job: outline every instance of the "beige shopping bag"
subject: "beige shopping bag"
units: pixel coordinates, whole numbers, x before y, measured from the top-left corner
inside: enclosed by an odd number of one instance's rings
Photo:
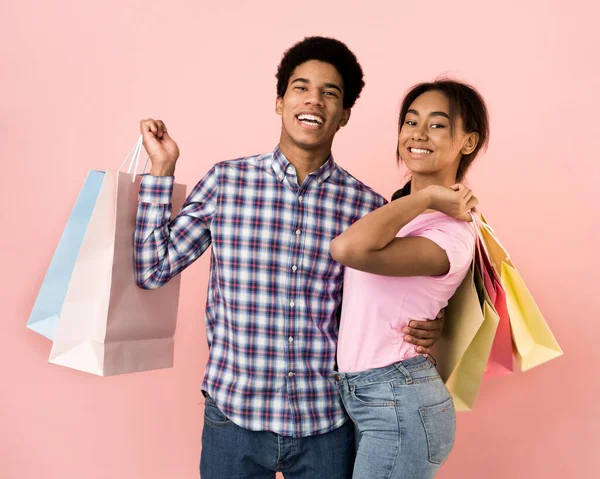
[[[139,186],[142,177],[118,171],[106,171],[95,206],[76,261],[60,316],[49,362],[102,376],[164,368],[173,366],[174,337],[178,308],[180,278],[176,277],[163,287],[153,291],[141,290],[135,283],[133,249]],[[176,183],[173,196],[173,208],[177,212],[185,199],[185,187]]]
[[[465,278],[449,302],[445,312],[446,317],[443,335],[436,343],[432,352],[438,363],[438,370],[453,398],[457,411],[471,411],[487,366],[499,321],[499,317],[486,293],[481,274],[477,265],[473,264]]]

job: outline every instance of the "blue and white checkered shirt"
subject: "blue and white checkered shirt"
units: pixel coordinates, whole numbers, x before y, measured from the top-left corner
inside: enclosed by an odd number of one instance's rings
[[[329,252],[329,242],[361,217],[385,203],[384,199],[337,165],[331,156],[320,169],[308,175],[300,187],[297,182],[296,170],[277,147],[272,153],[217,163],[196,186],[184,204],[180,213],[171,220],[171,195],[174,178],[145,176],[141,184],[135,240],[137,282],[147,289],[160,287],[193,262],[212,244],[211,264],[206,307],[206,328],[210,352],[202,388],[209,393],[226,416],[243,428],[259,431],[265,430],[286,436],[301,437],[329,432],[347,420],[337,391],[329,378],[335,366],[338,319],[343,280],[343,267],[332,259]]]

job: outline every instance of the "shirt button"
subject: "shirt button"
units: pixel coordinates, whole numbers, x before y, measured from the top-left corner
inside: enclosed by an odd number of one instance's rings
[[[293,307],[295,306],[295,302],[293,301],[294,300],[290,301],[289,305],[291,306],[289,307]]]
[[[303,198],[302,196],[299,196],[298,199],[299,202],[302,202]]]
[[[294,272],[298,270],[296,269],[298,269],[296,265],[293,265],[291,269],[293,270],[291,271],[295,271]]]
[[[293,343],[294,339],[291,335],[288,339],[289,343]]]
[[[288,374],[289,377],[291,377],[295,376],[295,373],[290,371]]]
[[[300,235],[301,234],[301,230],[299,229],[298,228],[295,232],[296,235]]]

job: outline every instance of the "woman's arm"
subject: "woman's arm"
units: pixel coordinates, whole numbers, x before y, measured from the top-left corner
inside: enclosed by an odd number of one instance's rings
[[[395,238],[399,230],[427,209],[433,209],[466,221],[470,220],[469,210],[477,204],[477,200],[469,189],[460,184],[449,188],[435,185],[394,201],[363,217],[331,242],[330,253],[335,260],[354,269],[387,276],[433,276],[446,274],[449,270],[450,266],[446,252],[434,242],[424,237],[411,237]]]

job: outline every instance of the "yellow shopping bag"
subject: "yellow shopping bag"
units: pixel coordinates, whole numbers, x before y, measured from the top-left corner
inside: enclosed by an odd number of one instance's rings
[[[500,277],[502,286],[505,290],[513,340],[521,370],[525,371],[551,360],[563,354],[561,349],[527,287],[522,277],[510,259],[508,254],[497,238],[493,230],[481,216],[481,234],[493,265]]]

